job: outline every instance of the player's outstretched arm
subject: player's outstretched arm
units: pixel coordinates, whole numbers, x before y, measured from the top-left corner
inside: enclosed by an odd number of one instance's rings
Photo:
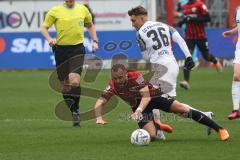
[[[103,118],[102,114],[102,110],[104,106],[107,102],[109,100],[104,99],[106,98],[100,97],[97,101],[95,105],[95,110],[96,122],[97,124],[101,124],[103,125],[107,123]]]
[[[146,85],[145,87],[139,90],[142,97],[142,98],[138,107],[135,112],[131,115],[131,119],[134,120],[139,121],[137,120],[141,120],[142,117],[142,113],[145,109],[151,100],[150,93],[148,86]]]
[[[191,56],[190,52],[187,46],[185,41],[178,32],[174,29],[175,30],[172,34],[172,37],[173,41],[177,43],[183,52],[186,58],[188,57],[192,57]]]
[[[184,53],[186,58],[185,62],[185,66],[184,66],[187,70],[191,70],[195,65],[192,58],[189,50],[186,43],[179,33],[175,30],[175,29],[171,28],[170,29],[172,33],[172,38],[174,42],[178,43],[179,46]]]
[[[232,35],[233,34],[237,33],[238,31],[238,27],[237,26],[232,29],[227,31],[226,31],[222,33],[223,37],[226,38]]]

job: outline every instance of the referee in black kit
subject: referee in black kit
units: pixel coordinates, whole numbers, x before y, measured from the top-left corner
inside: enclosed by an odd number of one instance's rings
[[[98,48],[98,41],[96,31],[94,26],[92,22],[92,17],[89,11],[83,4],[79,4],[74,1],[76,0],[64,0],[64,3],[53,7],[50,9],[46,16],[43,24],[41,28],[41,32],[52,48],[55,54],[56,66],[57,70],[58,78],[61,82],[61,91],[64,99],[66,103],[72,112],[73,126],[76,127],[80,126],[79,107],[79,102],[81,93],[80,82],[80,77],[84,60],[85,48],[83,44],[84,40],[84,25],[87,29],[93,41],[92,46],[92,51],[95,52]],[[48,29],[53,25],[55,25],[56,33],[56,41],[52,39],[48,31]]]

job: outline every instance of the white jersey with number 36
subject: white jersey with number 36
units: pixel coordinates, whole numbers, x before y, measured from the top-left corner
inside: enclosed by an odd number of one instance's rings
[[[180,35],[174,28],[163,23],[159,22],[146,21],[142,27],[138,30],[137,35],[137,40],[143,56],[145,60],[149,60],[152,65],[153,63],[154,74],[150,81],[150,83],[154,85],[154,87],[160,86],[162,92],[174,97],[176,96],[176,86],[177,78],[179,70],[179,67],[173,54],[172,47],[172,41],[177,43],[183,52],[186,58],[191,56],[191,55],[185,41]]]
[[[171,61],[176,61],[174,56],[173,54],[171,40],[172,42],[172,35],[176,30],[172,27],[171,27],[166,24],[160,22],[156,22],[148,21],[138,30],[137,35],[137,41],[141,50],[144,59],[149,61],[152,63],[156,63],[161,64],[163,65],[168,63]]]
[[[171,44],[172,39],[180,42],[178,43],[183,43],[179,35],[174,28],[167,25],[163,23],[157,22],[148,21],[137,31],[137,41],[141,50],[143,56],[145,60],[150,61],[151,64],[155,64],[159,64],[157,68],[155,65],[154,74],[150,81],[151,85],[152,83],[155,88],[161,87],[161,91],[173,97],[177,96],[176,95],[176,86],[177,78],[179,70],[179,67],[173,54],[172,47],[172,42]],[[172,37],[173,32],[175,36]],[[181,48],[187,48],[187,46],[183,47]]]

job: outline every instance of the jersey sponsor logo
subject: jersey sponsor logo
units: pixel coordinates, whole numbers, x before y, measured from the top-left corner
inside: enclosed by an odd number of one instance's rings
[[[129,90],[130,91],[134,93],[138,93],[141,87],[142,89],[142,86],[140,85],[138,86],[130,87]]]
[[[187,15],[187,16],[195,18],[197,17],[197,14],[191,14]]]
[[[79,26],[82,27],[84,26],[84,22],[83,21],[79,21]]]
[[[143,82],[139,84],[136,86],[129,87],[129,91],[133,93],[134,94],[138,95],[140,89],[144,88],[146,85],[144,82],[143,80]]]
[[[104,91],[105,92],[110,92],[112,88],[111,87],[109,84]]]
[[[144,83],[144,78],[141,76],[137,78],[136,81],[139,85],[140,84]]]
[[[192,11],[194,14],[197,10],[197,8],[195,7],[194,8],[193,6]]]
[[[163,50],[159,52],[158,53],[159,57],[160,56],[168,54],[170,54],[167,50]]]

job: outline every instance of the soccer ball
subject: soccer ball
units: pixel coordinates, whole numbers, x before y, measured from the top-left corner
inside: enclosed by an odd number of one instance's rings
[[[136,129],[138,130],[133,131],[131,135],[131,143],[134,145],[142,146],[147,145],[150,143],[150,137],[149,133],[145,130],[141,129]]]

